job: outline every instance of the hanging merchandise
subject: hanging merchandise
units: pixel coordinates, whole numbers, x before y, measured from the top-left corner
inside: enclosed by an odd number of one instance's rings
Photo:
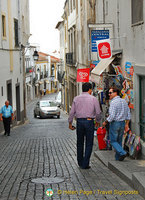
[[[133,89],[129,89],[127,92],[127,93],[129,100],[129,108],[133,108],[132,109],[134,108],[134,103],[133,102],[134,98]]]
[[[122,98],[125,99],[129,106],[129,108],[133,109],[134,107],[134,98],[132,82],[131,80],[125,80],[122,85],[123,85],[123,89],[121,90]]]
[[[113,63],[112,65],[115,71],[116,75],[123,77],[123,75],[121,67],[118,65],[119,66],[115,66]]]
[[[130,69],[132,65],[131,62],[126,62],[125,65],[125,71],[128,72],[126,73],[130,75]]]
[[[130,131],[132,130],[127,131],[129,132],[124,133],[123,139],[122,143],[124,148],[128,153],[130,157],[134,159],[138,159],[141,155],[141,145],[140,138],[141,137],[137,136]]]

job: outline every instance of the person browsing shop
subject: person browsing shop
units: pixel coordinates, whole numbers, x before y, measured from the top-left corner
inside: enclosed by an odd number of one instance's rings
[[[124,159],[127,155],[126,151],[122,148],[122,140],[124,132],[124,130],[128,130],[129,128],[130,114],[130,110],[127,103],[124,99],[120,98],[118,89],[112,87],[112,88],[109,89],[109,96],[111,101],[109,109],[109,116],[108,116],[106,121],[104,123],[103,121],[103,126],[107,126],[106,125],[109,121],[109,134],[111,142],[111,144],[116,151],[115,158],[116,160],[123,161]]]
[[[92,84],[90,83],[84,83],[82,86],[82,93],[74,98],[73,101],[70,113],[68,120],[69,124],[69,129],[73,130],[76,129],[72,126],[73,118],[76,117],[77,121],[76,133],[77,135],[77,157],[78,165],[83,169],[88,169],[90,168],[89,164],[93,146],[94,134],[94,120],[95,118],[98,123],[101,119],[101,111],[99,103],[96,97],[92,96]],[[85,152],[84,149],[84,142],[85,144]]]
[[[0,113],[0,121],[3,121],[5,133],[4,134],[4,135],[8,134],[6,135],[10,136],[10,128],[11,118],[12,120],[14,119],[13,110],[11,105],[9,105],[9,101],[5,101],[5,105],[1,108]]]

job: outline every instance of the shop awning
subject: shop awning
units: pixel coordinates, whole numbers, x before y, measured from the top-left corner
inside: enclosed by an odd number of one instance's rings
[[[91,81],[94,82],[98,82],[101,74],[103,73],[106,68],[107,70],[107,68],[110,64],[115,58],[116,57],[111,57],[113,58],[102,60],[98,63],[98,64],[91,72]]]

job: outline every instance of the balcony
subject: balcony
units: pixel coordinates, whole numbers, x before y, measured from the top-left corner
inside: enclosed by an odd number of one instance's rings
[[[75,65],[75,54],[73,53],[66,53],[66,64],[71,65],[71,66]]]

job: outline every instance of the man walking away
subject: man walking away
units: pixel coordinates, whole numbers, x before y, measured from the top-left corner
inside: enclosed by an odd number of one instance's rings
[[[0,113],[0,121],[3,121],[5,133],[4,134],[4,135],[8,134],[6,135],[10,136],[10,127],[11,119],[13,120],[14,118],[13,113],[12,106],[9,105],[9,101],[6,101],[4,106],[1,108]]]
[[[90,168],[89,164],[93,146],[94,134],[94,120],[96,117],[96,122],[99,122],[101,118],[101,112],[99,103],[96,97],[92,96],[92,84],[90,83],[84,83],[82,86],[82,91],[83,91],[80,95],[75,97],[73,100],[72,106],[68,120],[69,124],[69,129],[73,130],[75,129],[72,125],[73,120],[73,116],[77,118],[77,125],[76,129],[77,139],[77,157],[78,165],[83,169],[88,169]],[[85,144],[85,152],[84,149],[84,142]]]
[[[103,126],[107,126],[106,125],[109,121],[109,134],[111,142],[111,144],[116,151],[115,158],[116,160],[123,161],[127,154],[122,147],[122,140],[124,132],[124,130],[128,130],[129,128],[130,115],[130,111],[128,105],[125,100],[120,98],[119,95],[119,90],[115,88],[110,88],[109,92],[109,96],[111,101],[109,109],[109,116],[108,116],[106,121],[104,123],[103,121]]]

